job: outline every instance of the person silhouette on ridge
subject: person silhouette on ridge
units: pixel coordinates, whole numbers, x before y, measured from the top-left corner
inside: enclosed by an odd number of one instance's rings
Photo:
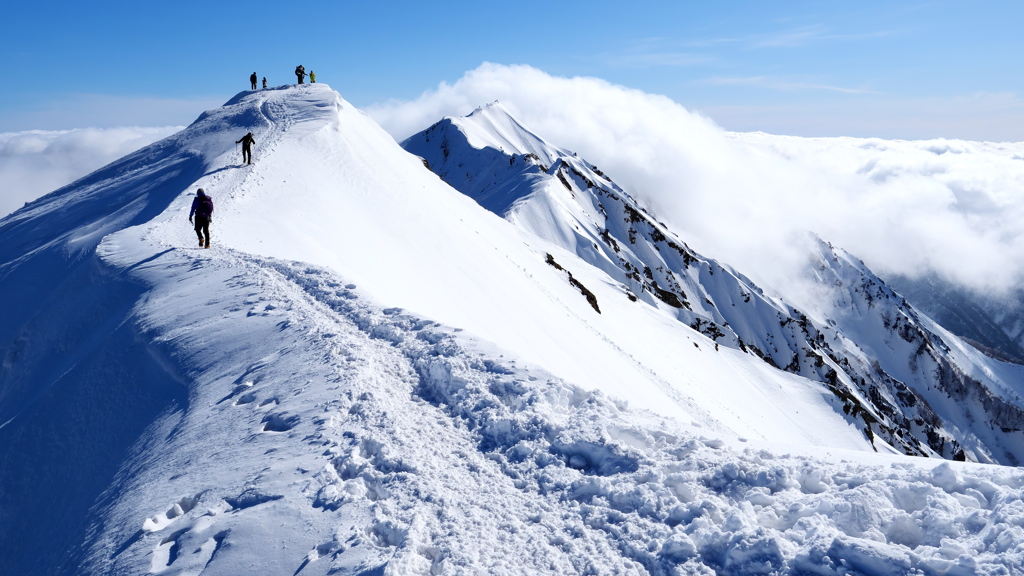
[[[263,77],[262,82],[262,88],[265,89],[269,86],[267,86],[267,81],[266,77]]]
[[[297,84],[303,84],[305,75],[306,75],[304,67],[300,65],[295,68],[295,73],[297,77]]]
[[[250,79],[252,90],[256,90],[257,88],[257,79],[258,79],[257,75],[254,71],[250,77]]]
[[[314,71],[313,73],[312,69],[309,74],[311,84],[316,82],[316,76]]]
[[[214,208],[212,198],[205,194],[204,189],[199,188],[192,203],[189,218],[191,224],[194,216],[194,228],[197,234],[200,247],[210,248],[210,236],[209,227],[212,220],[212,216]]]
[[[252,156],[251,146],[254,142],[253,133],[249,132],[235,143],[242,143],[242,148],[243,162],[246,164],[251,164]]]

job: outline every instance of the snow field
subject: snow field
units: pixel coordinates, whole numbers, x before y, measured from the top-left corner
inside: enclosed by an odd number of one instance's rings
[[[158,573],[229,573],[242,565],[270,573],[467,573],[808,574],[1013,573],[1024,568],[1024,510],[1020,499],[1024,473],[1007,469],[903,459],[884,465],[781,455],[764,450],[735,451],[718,438],[695,435],[692,429],[563,382],[498,355],[492,346],[399,310],[369,304],[355,287],[324,268],[221,251],[175,250],[133,270],[162,282],[140,311],[146,330],[171,350],[185,349],[197,367],[190,406],[163,447],[151,452],[139,485],[115,508],[114,516],[168,502],[150,517],[135,519],[137,539],[98,565],[107,573],[136,573],[150,550],[148,569]],[[221,286],[218,296],[184,305],[174,291],[174,284]]]

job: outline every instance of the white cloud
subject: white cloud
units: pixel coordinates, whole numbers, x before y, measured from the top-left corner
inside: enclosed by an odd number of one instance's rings
[[[808,229],[859,256],[880,273],[934,271],[970,287],[992,290],[1021,286],[1024,269],[1024,144],[988,144],[941,140],[911,142],[845,138],[809,139],[727,133],[706,117],[690,111],[667,98],[619,86],[594,78],[558,78],[531,67],[484,64],[453,84],[443,84],[410,102],[394,101],[371,107],[367,111],[400,140],[448,115],[465,115],[480,104],[499,99],[530,128],[555,144],[577,151],[646,203],[698,250],[731,264],[760,281],[782,288],[805,259],[796,239]]]
[[[0,115],[0,130],[9,131],[36,130],[61,130],[70,128],[136,126],[167,126],[188,124],[195,120],[201,111],[220,106],[224,101],[222,97],[204,97],[185,99],[97,94],[79,94],[55,100],[42,101],[27,109],[17,109]]]
[[[153,128],[122,127],[101,129],[94,128],[58,131],[34,131],[0,133],[0,218],[28,202],[65,185],[127,154],[180,130],[180,127],[159,127]]]

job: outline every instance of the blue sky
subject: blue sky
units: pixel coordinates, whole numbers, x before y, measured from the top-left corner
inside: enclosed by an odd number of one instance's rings
[[[0,76],[6,79],[0,104],[0,132],[37,129],[184,124],[246,87],[253,70],[273,84],[294,82],[293,69],[300,62],[361,108],[392,98],[409,100],[443,82],[452,83],[482,63],[527,64],[556,76],[591,76],[651,93],[666,95],[691,109],[702,111],[727,129],[813,136],[838,135],[919,138],[940,136],[1019,141],[1024,119],[1020,68],[1023,4],[1016,2],[740,1],[708,2],[373,2],[100,2],[24,2],[6,6],[0,25]]]

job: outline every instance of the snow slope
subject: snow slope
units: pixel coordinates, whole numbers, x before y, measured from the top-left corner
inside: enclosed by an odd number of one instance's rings
[[[729,133],[733,139],[828,175],[827,180],[848,182],[825,195],[830,203],[843,206],[854,215],[837,224],[844,242],[849,242],[884,278],[918,308],[954,332],[1020,360],[1024,338],[1018,224],[1023,213],[1020,190],[1024,184],[1024,143],[997,143],[939,139],[916,141],[885,140],[870,138],[806,138],[755,133]],[[863,242],[849,237],[849,232],[863,238]],[[901,222],[900,226],[887,225],[893,221]]]
[[[444,183],[324,84],[242,93],[182,131],[0,220],[0,292],[11,305],[0,326],[0,556],[13,574],[392,574],[435,573],[870,574],[1003,572],[1024,570],[1024,521],[1019,511],[1024,478],[1014,469],[876,455],[820,383],[775,369],[753,356],[715,343],[644,302],[628,300],[620,285],[567,250],[520,231]],[[193,191],[201,185],[215,198],[214,249],[199,250],[185,219]],[[249,129],[256,135],[255,166],[237,166],[232,142]],[[600,313],[578,288],[591,290]]]
[[[33,130],[29,131],[0,133],[0,216],[5,216],[26,203],[67,184],[131,152],[181,130],[182,126],[146,127],[93,128],[56,131]]]
[[[1021,343],[1024,332],[1024,296],[1018,290],[1005,294],[980,293],[960,287],[947,280],[932,274],[916,278],[899,275],[892,277],[887,281],[917,307],[953,332],[969,340],[980,348],[999,358],[1004,358],[1017,363],[1024,363],[1024,348]]]
[[[814,285],[809,311],[763,289],[730,268],[694,252],[679,237],[651,215],[599,169],[570,152],[545,143],[516,120],[498,103],[491,103],[462,118],[447,118],[405,141],[402,146],[419,155],[447,182],[526,232],[564,248],[608,275],[608,280],[619,283],[626,298],[645,303],[714,340],[716,351],[720,345],[755,355],[769,365],[826,384],[841,409],[877,448],[892,446],[903,453],[1016,464],[1024,455],[1024,410],[1019,389],[1024,380],[1024,371],[963,350],[962,342],[950,335],[940,338],[930,324],[854,257],[815,238],[808,249],[807,275]],[[1002,427],[991,431],[971,423],[999,421]]]

